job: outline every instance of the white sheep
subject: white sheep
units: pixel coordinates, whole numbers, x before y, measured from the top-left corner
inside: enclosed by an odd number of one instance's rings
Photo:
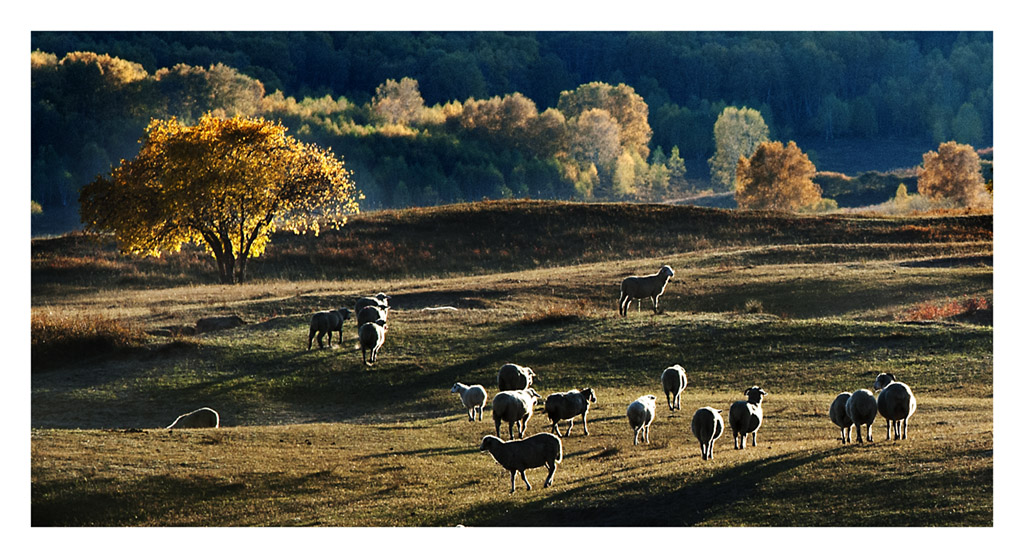
[[[386,322],[371,322],[363,324],[358,328],[358,333],[360,345],[362,352],[364,365],[370,366],[376,362],[379,351],[384,343],[388,327]],[[367,359],[367,351],[370,351],[369,359]]]
[[[527,367],[523,367],[512,363],[506,363],[498,371],[497,377],[498,391],[504,391],[521,390],[529,388],[535,380],[539,379],[532,369]]]
[[[469,421],[482,420],[482,411],[487,399],[487,394],[483,386],[478,384],[470,386],[456,382],[450,392],[459,394],[463,404],[468,411],[469,417]]]
[[[386,322],[388,317],[389,309],[390,308],[377,306],[366,306],[357,312],[356,316],[357,322],[357,327],[370,322]]]
[[[357,300],[354,305],[354,312],[357,316],[362,309],[368,306],[374,306],[384,308],[390,308],[390,297],[384,293],[379,293],[369,297],[362,297]]]
[[[351,316],[351,312],[346,308],[341,308],[337,310],[322,311],[313,314],[311,318],[308,339],[307,350],[311,349],[313,339],[315,335],[320,349],[324,347],[322,340],[325,334],[327,335],[329,348],[331,345],[333,331],[339,332],[339,341],[340,343],[343,322]]]
[[[502,391],[495,395],[492,401],[492,415],[495,425],[496,434],[500,439],[500,426],[503,421],[509,423],[509,429],[510,439],[514,439],[514,426],[518,424],[520,440],[524,437],[526,426],[533,413],[534,404],[542,398],[532,387],[522,390],[516,390]]]
[[[833,401],[829,409],[829,416],[832,422],[841,429],[841,439],[843,444],[849,443],[851,434],[850,429],[853,424],[853,422],[847,414],[846,409],[847,400],[851,397],[851,392],[841,392]]]
[[[872,429],[872,424],[877,414],[878,406],[874,396],[870,390],[864,389],[859,389],[851,394],[847,400],[845,409],[848,417],[854,426],[856,426],[858,443],[863,443],[861,432],[861,425],[867,425],[867,442],[873,442]]]
[[[655,417],[656,405],[656,396],[649,394],[640,397],[629,405],[626,413],[630,426],[634,432],[634,445],[637,445],[641,434],[645,443],[649,443],[649,428]]]
[[[517,471],[529,490],[533,489],[525,475],[525,470],[547,466],[548,474],[544,484],[545,488],[551,486],[558,463],[562,461],[562,445],[560,439],[554,435],[546,432],[537,434],[522,440],[505,442],[498,437],[488,435],[483,438],[480,448],[481,451],[488,451],[497,463],[510,472],[511,487],[510,494],[515,492],[515,478]]]
[[[721,416],[721,410],[709,406],[698,409],[694,414],[691,423],[691,430],[696,437],[700,445],[702,459],[707,460],[713,459],[713,449],[715,441],[721,437],[724,431],[724,422]]]
[[[748,433],[752,435],[752,446],[756,447],[757,432],[763,422],[763,413],[761,402],[766,392],[758,386],[752,386],[743,392],[747,397],[747,401],[736,401],[730,406],[729,421],[734,436],[734,449],[743,449],[745,445],[745,440]]]
[[[670,411],[680,409],[680,400],[681,394],[687,385],[687,379],[684,368],[680,365],[676,364],[664,370],[661,377],[662,385],[668,401]]]
[[[652,298],[655,314],[659,313],[658,306],[659,297],[664,293],[668,280],[675,274],[670,266],[664,264],[656,274],[644,276],[631,276],[622,280],[620,287],[620,297],[618,305],[620,316],[625,317],[632,299],[637,301],[637,311],[640,312],[640,300],[647,298]]]
[[[198,428],[219,428],[219,414],[213,409],[208,407],[204,407],[179,416],[165,429]]]
[[[596,396],[591,388],[552,394],[547,397],[544,404],[544,412],[552,422],[552,429],[560,438],[562,435],[558,427],[559,420],[569,420],[569,426],[565,435],[569,437],[576,416],[582,416],[585,435],[589,435],[586,419],[590,404],[597,401]]]
[[[882,373],[877,376],[874,386],[876,390],[881,389],[877,398],[878,411],[886,420],[886,439],[890,440],[890,427],[894,428],[895,440],[906,439],[908,422],[909,417],[913,415],[917,407],[916,398],[907,384],[896,381],[895,376],[887,373]]]

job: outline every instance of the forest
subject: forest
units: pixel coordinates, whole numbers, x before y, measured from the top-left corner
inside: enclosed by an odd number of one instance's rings
[[[663,201],[705,192],[727,192],[732,185],[716,181],[711,169],[716,121],[727,107],[748,107],[762,116],[771,140],[797,142],[824,175],[823,190],[841,206],[875,204],[892,197],[901,181],[914,190],[913,177],[889,178],[879,174],[919,165],[924,151],[951,140],[981,148],[992,146],[993,48],[991,32],[91,32],[33,32],[32,37],[32,199],[42,211],[32,224],[76,212],[79,189],[122,159],[133,157],[150,119],[173,117],[190,124],[204,114],[257,116],[283,123],[297,138],[332,149],[352,171],[365,210],[505,198]],[[836,172],[862,176],[869,195],[829,190]]]

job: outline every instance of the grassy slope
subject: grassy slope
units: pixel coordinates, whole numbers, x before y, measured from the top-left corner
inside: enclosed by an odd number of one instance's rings
[[[725,246],[690,250],[651,249],[646,258],[535,268],[509,256],[511,272],[447,278],[426,262],[411,266],[432,272],[375,281],[264,280],[250,286],[174,286],[145,290],[128,283],[59,291],[51,281],[64,268],[33,274],[33,306],[41,311],[113,314],[156,327],[193,322],[197,316],[234,311],[251,322],[245,328],[172,342],[156,337],[143,348],[54,366],[32,374],[33,525],[297,524],[302,525],[992,525],[992,328],[967,324],[901,325],[894,318],[915,305],[970,295],[992,298],[991,223],[977,218],[935,220],[931,228],[906,220],[828,220],[785,228],[762,216]],[[506,360],[531,365],[540,375],[541,393],[593,385],[600,399],[591,413],[591,436],[565,439],[565,458],[552,488],[540,490],[541,471],[531,474],[535,490],[507,496],[508,476],[476,447],[493,423],[468,423],[449,387],[456,380],[494,388],[494,372]],[[834,393],[868,386],[881,371],[892,371],[913,386],[921,404],[907,443],[884,442],[884,426],[873,445],[843,448],[826,414]],[[363,369],[348,325],[341,349],[304,351],[309,310],[351,301],[357,294],[381,290],[394,293],[393,327],[377,368]],[[689,429],[689,415],[703,404],[724,408],[755,382],[768,390],[760,446],[737,453],[723,436],[712,463],[703,463]],[[660,370],[678,361],[691,377],[681,412],[668,413],[662,395],[650,447],[634,448],[623,416],[626,404],[644,393],[657,393]],[[663,301],[666,314],[614,317],[618,278],[652,270],[668,262],[679,272]],[[205,404],[219,409],[225,428],[218,431],[169,433],[158,429],[179,413]],[[874,230],[840,245],[833,230],[868,224]],[[34,271],[65,256],[34,247]],[[367,216],[368,220],[414,221],[421,212]],[[758,237],[767,226],[786,231],[780,244]],[[852,484],[860,487],[855,506],[839,506]],[[636,206],[591,206],[603,211],[633,212]],[[528,431],[541,431],[545,422],[538,413]],[[809,245],[797,236],[826,239],[828,244]],[[754,299],[765,313],[742,313]],[[424,311],[438,305],[454,305],[458,311]],[[564,227],[564,214],[543,227]],[[106,261],[86,251],[80,261]],[[769,513],[750,514],[751,505],[766,507]],[[594,260],[615,254],[594,249]],[[642,500],[648,512],[630,512]]]

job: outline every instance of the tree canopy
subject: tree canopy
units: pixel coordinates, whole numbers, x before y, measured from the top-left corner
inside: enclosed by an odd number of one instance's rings
[[[738,206],[743,209],[762,209],[795,211],[814,207],[822,200],[820,187],[811,180],[816,171],[815,166],[792,140],[784,147],[781,142],[762,142],[750,157],[740,157],[736,170],[736,198]]]
[[[716,148],[715,155],[709,160],[712,176],[712,181],[724,189],[733,189],[735,185],[737,162],[743,157],[749,157],[761,143],[769,140],[769,130],[760,113],[756,110],[745,107],[739,108],[730,106],[723,109],[714,125],[714,133]]]
[[[90,231],[113,231],[123,252],[150,255],[178,251],[184,243],[203,244],[216,259],[222,283],[244,282],[247,259],[262,254],[274,230],[312,231],[343,226],[348,215],[358,211],[358,194],[346,168],[330,151],[301,142],[286,134],[286,127],[257,118],[220,118],[207,113],[194,125],[186,125],[173,118],[165,120],[154,119],[147,128],[138,154],[82,188],[80,199],[82,219]]]
[[[979,155],[973,147],[952,141],[943,143],[939,146],[938,151],[929,151],[923,155],[923,163],[918,175],[918,192],[934,200],[946,200],[963,207],[974,207],[991,204],[991,197],[981,173],[981,165]]]

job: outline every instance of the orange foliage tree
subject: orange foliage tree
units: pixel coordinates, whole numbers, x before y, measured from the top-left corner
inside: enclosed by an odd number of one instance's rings
[[[792,140],[784,148],[781,142],[762,142],[750,157],[740,157],[736,170],[736,198],[738,206],[742,209],[762,209],[794,211],[818,205],[822,200],[820,187],[811,180],[816,171],[814,165]]]
[[[330,151],[301,142],[286,134],[286,128],[259,118],[219,118],[206,113],[194,126],[183,125],[174,118],[167,120],[154,119],[147,128],[139,154],[82,188],[80,195],[81,217],[88,230],[115,233],[121,252],[157,256],[164,252],[177,252],[185,242],[203,245],[216,258],[222,283],[244,282],[247,259],[263,253],[272,233],[279,229],[300,233],[344,226],[348,215],[358,212],[358,194],[347,169]]]
[[[930,151],[923,155],[923,166],[919,169],[918,180],[918,192],[932,199],[948,199],[961,206],[972,206],[983,205],[988,201],[989,193],[981,173],[980,157],[972,146],[949,141],[939,145],[938,152]]]

